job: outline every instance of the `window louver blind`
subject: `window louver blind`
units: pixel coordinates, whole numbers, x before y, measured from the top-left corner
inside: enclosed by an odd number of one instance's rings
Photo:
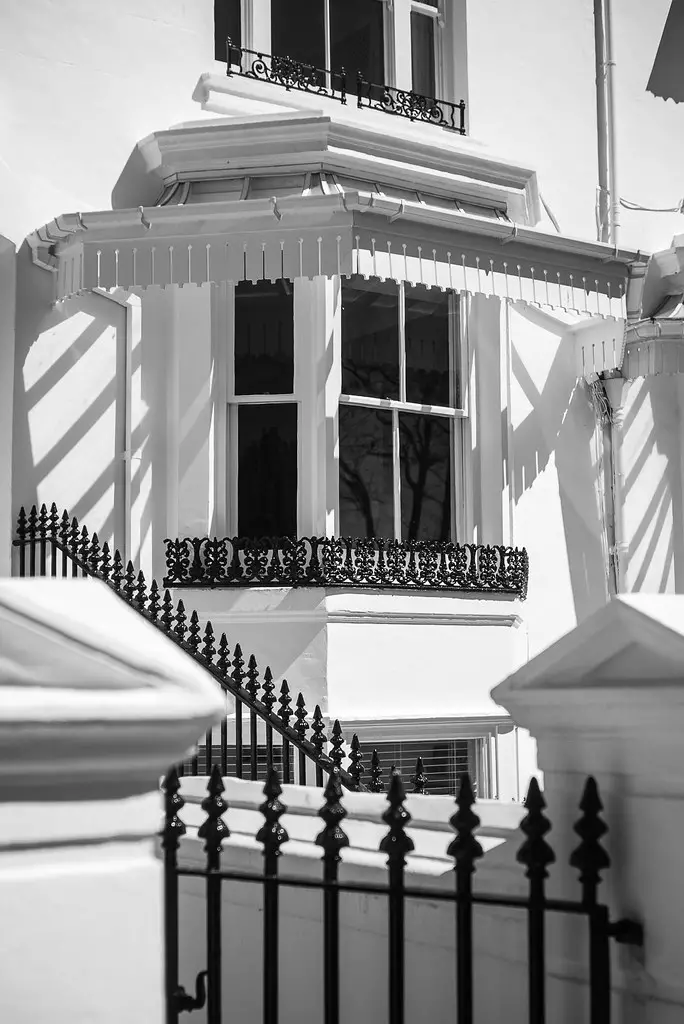
[[[383,774],[383,782],[387,785],[391,766],[395,765],[401,772],[407,791],[411,792],[412,786],[410,780],[414,777],[417,757],[422,757],[424,772],[428,779],[427,790],[430,794],[455,795],[461,774],[468,772],[477,795],[478,777],[479,749],[483,741],[479,739],[461,740],[420,740],[375,741],[365,740],[362,745],[363,758],[367,773],[362,780],[367,783],[370,777],[370,766],[373,749],[377,751]]]

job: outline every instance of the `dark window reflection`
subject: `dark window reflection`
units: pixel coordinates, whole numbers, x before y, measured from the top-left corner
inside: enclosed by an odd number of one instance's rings
[[[422,95],[434,98],[436,93],[435,76],[435,67],[434,18],[414,11],[411,15],[412,82],[413,91]]]
[[[214,0],[214,25],[215,59],[225,63],[227,56],[226,41],[229,37],[233,45],[241,46],[241,0]]]
[[[265,282],[240,282],[235,288],[235,393],[241,395],[276,394],[289,394],[293,392],[294,369],[293,301],[291,284],[287,281]]]
[[[325,65],[325,45],[324,0],[271,0],[271,54],[288,58],[323,69]]]
[[[341,405],[339,411],[340,452],[339,456],[340,524],[340,536],[393,538],[392,413],[367,408]]]
[[[451,406],[449,382],[449,295],[436,289],[414,288],[407,285],[405,294],[406,328],[406,397],[409,402],[446,406]]]
[[[450,482],[450,444],[451,426],[449,420],[443,417],[425,416],[402,413],[399,417],[401,475],[401,500],[402,540],[448,540],[450,536],[451,517]]]
[[[356,75],[359,70],[367,82],[382,85],[384,80],[383,4],[378,0],[330,0],[331,69],[335,71],[345,68],[348,91],[356,93]]]
[[[342,390],[343,394],[399,399],[399,357],[398,353],[399,297],[398,286],[393,282],[383,282],[373,279],[367,281],[360,277],[342,282]]]
[[[238,407],[238,534],[249,537],[278,536],[295,536],[297,531],[297,406],[293,403],[270,405],[243,405]]]

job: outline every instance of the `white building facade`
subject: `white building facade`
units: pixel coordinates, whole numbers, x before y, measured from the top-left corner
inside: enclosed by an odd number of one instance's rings
[[[3,66],[10,106],[4,142],[2,295],[15,314],[2,320],[3,462],[8,483],[2,507],[5,552],[19,507],[56,503],[197,611],[347,731],[402,765],[424,752],[447,788],[455,772],[469,766],[489,795],[517,799],[534,765],[534,750],[488,693],[496,683],[620,590],[676,591],[683,567],[679,302],[678,214],[614,209],[610,245],[599,216],[593,7],[589,1],[512,13],[507,4],[404,0],[272,0],[162,5],[151,1],[142,8],[121,6],[115,18],[76,2],[59,12],[38,1],[3,16],[10,53]],[[646,94],[644,86],[669,6],[659,1],[644,12],[635,2],[614,13],[619,191],[644,208],[674,205],[682,110]],[[295,549],[304,566],[295,586],[273,585],[273,560],[293,553],[284,543],[206,545],[201,538],[359,538],[367,543],[335,549],[336,575],[314,579],[315,544],[305,540]],[[476,583],[463,562],[459,586],[446,585],[434,545],[495,545],[479,555]],[[379,562],[397,552],[415,552],[403,587]],[[655,166],[643,153],[666,140],[673,157]],[[236,559],[251,584],[225,586]]]

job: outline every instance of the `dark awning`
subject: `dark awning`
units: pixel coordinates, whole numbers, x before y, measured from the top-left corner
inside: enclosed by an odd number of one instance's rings
[[[658,98],[671,99],[677,102],[684,102],[684,0],[672,0],[670,11],[666,21],[659,47],[646,89]]]

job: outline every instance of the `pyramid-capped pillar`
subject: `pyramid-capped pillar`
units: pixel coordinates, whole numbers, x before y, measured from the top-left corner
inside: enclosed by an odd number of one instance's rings
[[[0,915],[6,940],[2,946],[2,1018],[17,1024],[46,1020],[59,1024],[78,1021],[106,1024],[139,1021],[160,1024],[164,1020],[162,870],[156,838],[163,817],[159,780],[221,714],[224,699],[210,676],[98,580],[0,579]]]
[[[680,884],[684,849],[684,596],[656,595],[625,595],[616,598],[491,691],[493,699],[508,710],[519,725],[530,730],[538,745],[538,756],[553,832],[549,838],[557,855],[559,883],[567,893],[574,880],[566,865],[579,840],[572,827],[579,817],[578,802],[587,775],[595,776],[604,806],[603,816],[609,828],[604,844],[612,860],[599,896],[610,905],[613,919],[626,917],[644,923],[644,948],[624,947],[614,978],[622,1020],[638,1007],[642,1024],[668,1024],[684,1017],[684,985],[681,972],[681,949],[684,945],[684,890]]]

